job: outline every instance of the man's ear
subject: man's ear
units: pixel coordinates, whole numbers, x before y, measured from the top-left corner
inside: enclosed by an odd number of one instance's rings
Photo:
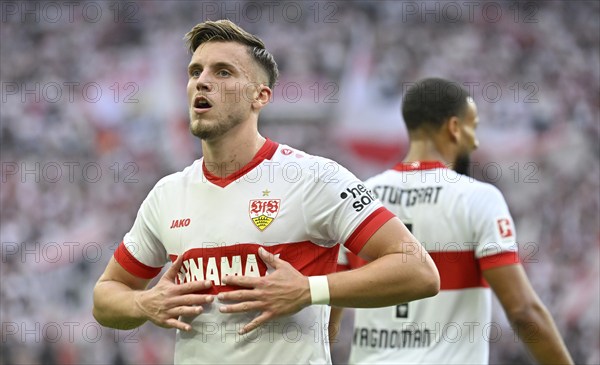
[[[454,141],[456,142],[460,141],[461,135],[461,133],[460,128],[461,130],[460,122],[459,118],[455,116],[451,117],[450,117],[446,123],[446,128],[450,138]]]
[[[257,89],[258,92],[253,102],[253,106],[259,109],[260,109],[265,106],[269,103],[271,99],[272,91],[269,87],[263,84],[260,84]]]

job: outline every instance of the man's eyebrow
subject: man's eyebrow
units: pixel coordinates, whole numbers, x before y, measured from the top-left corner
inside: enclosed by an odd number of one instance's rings
[[[194,63],[190,63],[188,66],[188,70],[189,70],[201,67],[201,65],[199,63],[195,62]]]
[[[236,69],[237,71],[237,67],[231,63],[223,61],[219,61],[209,66],[216,69],[225,68],[232,69]],[[188,70],[199,68],[202,68],[202,64],[195,62],[188,65]]]
[[[217,62],[213,65],[212,66],[216,69],[226,68],[229,69],[233,69],[237,70],[237,67],[231,63],[223,61],[219,61],[221,62]]]

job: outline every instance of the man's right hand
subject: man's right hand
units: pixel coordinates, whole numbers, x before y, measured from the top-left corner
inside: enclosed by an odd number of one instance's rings
[[[202,313],[203,309],[202,304],[211,303],[214,299],[213,295],[199,294],[193,294],[207,289],[211,287],[213,281],[196,281],[188,283],[176,284],[176,278],[183,261],[181,254],[172,265],[165,273],[154,287],[148,290],[144,290],[137,292],[135,299],[135,303],[146,319],[161,327],[168,328],[176,328],[185,331],[191,330],[191,325],[180,320],[179,316],[196,316]]]

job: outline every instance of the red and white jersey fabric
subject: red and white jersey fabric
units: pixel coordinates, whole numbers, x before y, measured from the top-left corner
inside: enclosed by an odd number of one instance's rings
[[[356,309],[355,324],[350,363],[375,364],[423,363],[432,364],[486,364],[489,360],[489,343],[499,336],[500,327],[491,322],[491,290],[481,274],[483,270],[519,263],[514,227],[508,208],[500,191],[493,186],[459,174],[435,160],[409,163],[402,163],[366,181],[367,186],[384,205],[400,218],[427,250],[436,264],[441,278],[441,290],[437,296],[386,308]]]
[[[226,275],[263,276],[270,270],[256,252],[261,247],[285,260],[306,276],[335,273],[339,246],[342,242],[351,252],[358,253],[371,235],[393,216],[365,187],[355,176],[333,161],[310,155],[296,149],[267,140],[251,162],[226,178],[219,178],[209,173],[201,158],[182,171],[161,179],[152,190],[142,204],[134,224],[115,253],[116,260],[131,274],[144,278],[157,276],[164,264],[182,255],[185,259],[177,281],[213,280],[213,287],[202,293],[213,294],[236,289],[221,283]],[[194,327],[190,332],[177,331],[174,363],[181,364],[251,363],[331,363],[327,336],[329,307],[322,305],[309,306],[294,315],[269,322],[249,334],[239,335],[237,331],[259,313],[223,314],[219,312],[220,304],[216,296],[214,302],[204,306],[204,312],[194,318],[182,318]]]

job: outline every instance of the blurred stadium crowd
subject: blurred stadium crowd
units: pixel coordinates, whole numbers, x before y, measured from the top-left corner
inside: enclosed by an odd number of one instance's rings
[[[123,235],[130,228],[141,201],[160,177],[181,169],[200,156],[200,145],[187,130],[186,69],[189,58],[182,41],[183,34],[199,21],[228,17],[262,38],[276,57],[282,77],[258,127],[266,137],[339,161],[362,178],[388,167],[405,153],[406,137],[399,111],[400,98],[407,84],[431,75],[452,79],[470,88],[480,111],[480,149],[474,155],[473,176],[497,185],[504,193],[516,223],[521,256],[535,289],[551,311],[577,364],[600,362],[599,266],[600,248],[599,210],[600,142],[600,4],[594,1],[504,2],[448,2],[284,2],[275,7],[272,2],[84,2],[69,6],[55,2],[62,15],[43,2],[2,2],[0,58],[2,87],[1,132],[2,187],[0,191],[2,256],[0,290],[2,331],[1,364],[172,363],[174,332],[147,325],[133,332],[114,331],[99,327],[91,315],[92,288]],[[491,346],[491,363],[529,363],[522,346],[515,341],[500,310],[494,318],[504,331]]]

